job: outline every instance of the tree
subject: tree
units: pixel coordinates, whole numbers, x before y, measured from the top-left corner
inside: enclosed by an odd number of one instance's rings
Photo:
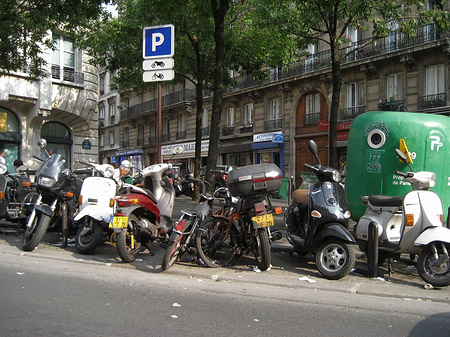
[[[42,56],[43,48],[53,48],[53,42],[49,36],[47,31],[62,31],[66,33],[75,32],[79,27],[84,25],[92,19],[97,18],[101,12],[101,4],[105,1],[99,0],[68,0],[64,1],[42,0],[31,0],[27,1],[17,0],[1,0],[0,5],[0,77],[14,71],[26,69],[31,79],[37,79],[48,75],[44,70],[46,62]]]
[[[395,24],[399,30],[409,36],[414,35],[416,27],[435,21],[442,30],[448,31],[450,25],[449,12],[442,10],[442,2],[432,9],[424,7],[422,1],[410,0],[397,2],[388,0],[282,0],[275,2],[268,0],[254,0],[253,3],[255,16],[259,21],[260,26],[265,27],[270,26],[272,30],[277,30],[287,38],[296,38],[299,48],[305,50],[308,45],[319,41],[328,45],[331,53],[332,95],[329,126],[329,164],[334,167],[338,167],[337,146],[337,136],[336,132],[342,82],[341,73],[341,63],[350,55],[380,38],[388,35]],[[356,28],[360,31],[371,31],[373,36],[362,44],[347,49],[343,52],[342,46],[350,42],[347,32],[348,28]]]

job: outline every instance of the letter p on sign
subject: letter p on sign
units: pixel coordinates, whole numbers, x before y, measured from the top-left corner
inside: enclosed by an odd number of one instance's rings
[[[174,26],[171,24],[167,25],[155,26],[148,27],[144,27],[143,32],[143,58],[146,59],[159,58],[172,57],[174,54]]]

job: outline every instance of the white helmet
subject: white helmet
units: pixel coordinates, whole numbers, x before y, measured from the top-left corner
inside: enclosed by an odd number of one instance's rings
[[[125,168],[129,168],[129,169],[133,168],[133,164],[129,161],[127,160],[123,160],[120,166]]]

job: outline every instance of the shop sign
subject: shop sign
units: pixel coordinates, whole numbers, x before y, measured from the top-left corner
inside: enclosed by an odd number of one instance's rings
[[[329,126],[329,122],[325,120],[319,120],[317,125],[319,130],[322,131],[328,131]],[[345,130],[349,130],[351,125],[351,122],[344,122],[342,123],[338,123],[336,126],[336,130],[338,131]]]
[[[172,155],[172,151],[175,146],[179,146],[183,147],[183,153],[181,154],[190,154],[195,153],[195,142],[190,142],[188,143],[176,144],[166,145],[161,147],[161,154],[164,156],[170,156]],[[209,140],[203,140],[201,143],[201,152],[207,152],[209,147]]]
[[[114,154],[117,156],[129,156],[143,154],[143,150],[141,149],[135,149],[133,150],[119,151]]]
[[[272,133],[267,133],[257,134],[253,135],[253,142],[273,142],[271,141],[277,142],[283,142],[283,133],[281,132],[270,132]]]

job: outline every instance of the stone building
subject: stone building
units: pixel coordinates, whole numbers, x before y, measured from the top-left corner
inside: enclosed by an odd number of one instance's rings
[[[98,153],[97,96],[98,81],[97,70],[87,63],[88,59],[82,50],[77,49],[73,40],[61,34],[52,34],[55,41],[55,50],[45,50],[42,56],[47,62],[46,72],[48,76],[38,81],[29,81],[26,67],[8,75],[0,77],[0,147],[5,148],[8,171],[14,172],[13,161],[18,158],[31,167],[38,167],[37,163],[30,158],[41,155],[37,146],[38,138],[45,138],[48,143],[48,151],[61,153],[66,160],[68,168],[78,168],[77,161],[82,158],[96,160]]]

